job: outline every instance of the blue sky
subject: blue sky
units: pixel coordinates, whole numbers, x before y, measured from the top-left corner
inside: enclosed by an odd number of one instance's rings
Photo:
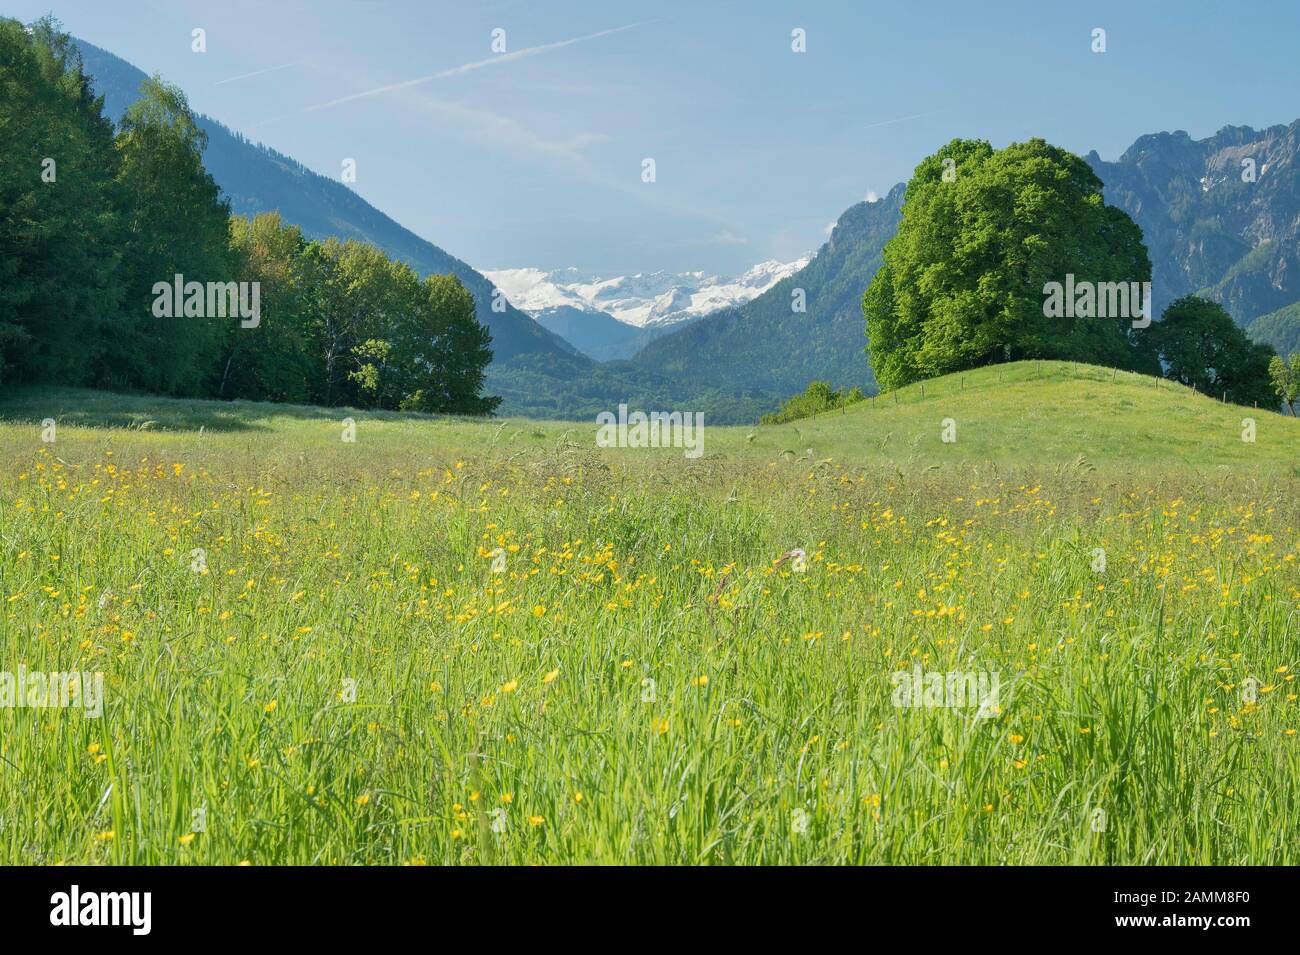
[[[0,13],[28,20],[50,11],[73,33],[185,88],[193,107],[327,175],[338,177],[344,157],[357,160],[357,192],[414,231],[479,268],[575,266],[610,274],[661,269],[735,273],[767,258],[792,259],[824,242],[826,227],[848,206],[906,179],[920,158],[955,136],[985,138],[996,146],[1038,135],[1071,150],[1114,158],[1144,132],[1183,129],[1199,139],[1226,125],[1266,126],[1300,119],[1300,3],[1290,0],[1250,3],[1017,0],[981,3],[903,0],[771,2],[764,0],[483,0],[452,3],[408,0],[0,0]],[[791,29],[806,29],[807,53],[791,52]],[[207,53],[191,52],[193,27],[207,30]],[[1107,30],[1107,52],[1090,51],[1094,27]],[[490,50],[493,29],[505,29],[506,57]],[[645,157],[655,158],[657,182],[640,180]]]

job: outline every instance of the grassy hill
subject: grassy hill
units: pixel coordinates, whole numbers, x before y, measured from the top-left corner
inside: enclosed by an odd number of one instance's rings
[[[771,440],[812,444],[818,456],[824,451],[847,458],[883,458],[925,467],[952,462],[993,462],[1044,467],[1092,465],[1151,472],[1169,468],[1226,468],[1245,471],[1279,470],[1300,476],[1300,421],[1271,411],[1224,403],[1161,379],[1077,363],[1026,361],[956,374],[899,389],[836,413],[769,428]],[[944,417],[956,422],[956,442],[944,445],[939,435]],[[1242,440],[1243,418],[1254,418],[1257,438],[1252,444]]]
[[[1225,468],[1243,472],[1300,474],[1300,421],[1271,411],[1230,405],[1157,378],[1069,362],[1019,362],[947,376],[873,398],[843,411],[781,425],[729,427],[706,425],[704,457],[690,463],[677,449],[596,449],[594,420],[580,423],[515,419],[458,419],[425,415],[240,402],[191,401],[65,389],[24,389],[0,397],[0,432],[6,445],[27,443],[37,423],[52,416],[62,426],[125,429],[111,438],[118,443],[149,439],[184,447],[202,427],[205,447],[254,447],[249,438],[263,437],[266,454],[336,442],[341,419],[351,417],[360,422],[365,445],[382,453],[438,453],[466,455],[550,450],[559,441],[583,447],[604,465],[634,470],[649,461],[660,467],[697,468],[720,457],[743,464],[776,459],[828,459],[852,467],[885,465],[917,469],[986,462],[1020,466],[1138,468],[1142,470]],[[956,423],[955,442],[941,441],[942,421],[950,417]],[[1254,418],[1256,441],[1242,441],[1243,418]],[[633,404],[630,410],[669,410]]]

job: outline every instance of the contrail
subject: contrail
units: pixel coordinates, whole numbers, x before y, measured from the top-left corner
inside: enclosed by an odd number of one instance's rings
[[[408,88],[432,81],[474,71],[486,67],[562,48],[581,42],[611,35],[640,27],[651,21],[642,21],[586,35],[497,55],[425,76],[341,97],[328,102],[307,107],[299,112],[318,111],[360,99]]]
[[[217,82],[213,85],[221,85],[246,79],[292,67],[300,64],[303,61],[292,62],[232,77]]]
[[[894,124],[928,116],[933,115],[935,111],[906,116],[879,122],[865,126],[863,129],[871,129]]]

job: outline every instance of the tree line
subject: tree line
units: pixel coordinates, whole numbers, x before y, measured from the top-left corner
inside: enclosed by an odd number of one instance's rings
[[[171,395],[471,414],[491,414],[501,399],[480,394],[491,355],[489,331],[477,321],[473,296],[454,275],[421,276],[372,245],[352,240],[311,241],[275,213],[236,217],[201,161],[206,139],[182,91],[153,76],[116,126],[105,115],[73,41],[51,17],[28,26],[0,19],[0,384],[37,383],[142,391]],[[159,307],[165,286],[255,284],[256,319]]]

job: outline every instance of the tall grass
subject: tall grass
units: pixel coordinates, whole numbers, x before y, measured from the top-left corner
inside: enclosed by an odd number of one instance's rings
[[[1300,541],[1295,480],[1247,471],[1139,473],[1047,459],[1017,468],[974,461],[931,469],[783,451],[781,436],[727,433],[696,463],[673,453],[600,452],[561,426],[465,425],[395,418],[342,445],[336,424],[305,419],[216,434],[66,428],[47,446],[27,424],[0,427],[0,669],[103,671],[107,705],[97,721],[74,709],[0,709],[0,861],[150,863],[1295,863],[1300,860],[1300,724],[1295,683]],[[997,672],[997,709],[895,707],[892,674],[920,664],[925,672]]]

